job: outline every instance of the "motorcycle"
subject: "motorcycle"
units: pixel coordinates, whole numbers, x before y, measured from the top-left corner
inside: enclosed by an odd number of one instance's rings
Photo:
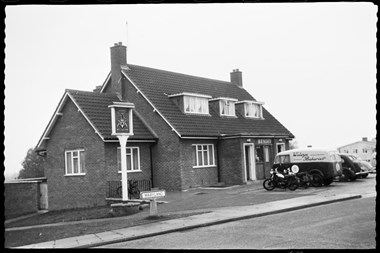
[[[288,173],[287,174],[283,174],[277,171],[277,167],[275,170],[271,169],[270,173],[271,175],[269,179],[264,180],[263,185],[264,188],[269,191],[273,190],[275,188],[285,189],[287,188],[293,191],[297,189],[299,185],[298,181],[294,173],[289,169],[288,169],[284,171]]]
[[[309,173],[305,172],[298,172],[300,173],[296,173],[296,177],[298,181],[299,185],[300,186],[301,186],[305,189],[312,185],[313,179],[313,178]]]

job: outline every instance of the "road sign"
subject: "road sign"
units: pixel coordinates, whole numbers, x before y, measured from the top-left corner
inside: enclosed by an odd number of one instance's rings
[[[140,192],[140,197],[143,199],[154,199],[158,198],[165,197],[165,192],[166,194],[165,190],[158,190],[156,191],[144,191]]]

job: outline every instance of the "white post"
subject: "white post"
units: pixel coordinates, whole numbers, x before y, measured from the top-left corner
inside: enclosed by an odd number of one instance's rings
[[[129,136],[123,135],[119,135],[118,138],[120,143],[121,151],[121,163],[122,183],[122,199],[123,201],[127,201],[128,199],[128,184],[127,171],[126,152],[126,146]]]

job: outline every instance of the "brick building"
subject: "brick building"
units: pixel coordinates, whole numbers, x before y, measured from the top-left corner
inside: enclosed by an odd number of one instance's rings
[[[48,180],[50,210],[101,205],[106,203],[107,182],[121,181],[120,166],[120,148],[118,139],[111,134],[111,114],[109,106],[114,102],[123,101],[134,104],[133,117],[134,135],[129,138],[127,144],[127,163],[128,179],[141,180],[151,180],[152,186],[169,191],[183,190],[194,187],[221,184],[229,185],[242,184],[267,177],[275,154],[289,148],[289,142],[294,136],[263,107],[264,103],[256,100],[243,88],[242,73],[238,69],[231,71],[231,81],[222,81],[134,65],[127,63],[126,47],[119,43],[111,47],[111,71],[103,84],[91,92],[72,90],[66,90],[37,146],[38,152],[46,157],[45,174]]]
[[[376,152],[376,139],[369,141],[367,137],[363,137],[361,141],[359,141],[342,146],[337,148],[339,152],[344,153],[349,153],[354,154],[358,156],[362,159],[369,162],[372,162],[374,152]]]

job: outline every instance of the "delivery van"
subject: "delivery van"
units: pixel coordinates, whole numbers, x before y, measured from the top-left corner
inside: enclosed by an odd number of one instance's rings
[[[285,170],[290,169],[295,173],[302,172],[306,172],[312,175],[314,179],[314,185],[319,186],[332,184],[334,178],[342,175],[342,162],[341,158],[338,154],[337,150],[322,149],[312,148],[307,148],[305,149],[294,149],[281,152],[276,155],[272,168],[277,170],[281,172]]]

